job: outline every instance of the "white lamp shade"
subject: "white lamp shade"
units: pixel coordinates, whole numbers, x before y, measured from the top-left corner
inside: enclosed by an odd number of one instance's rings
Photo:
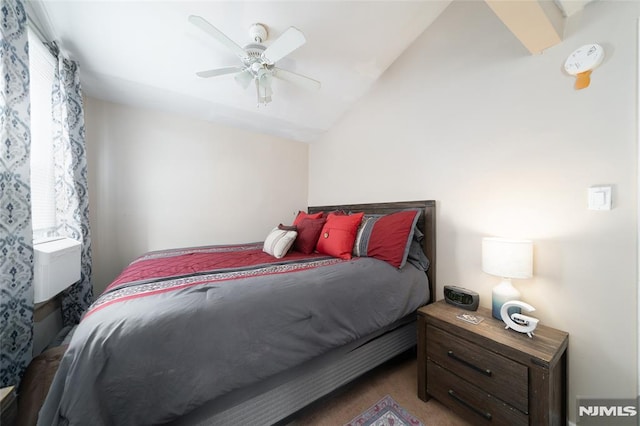
[[[484,272],[497,276],[505,278],[515,278],[524,279],[532,277],[533,261],[533,243],[529,240],[524,240],[497,238],[483,238],[482,245],[482,268]]]

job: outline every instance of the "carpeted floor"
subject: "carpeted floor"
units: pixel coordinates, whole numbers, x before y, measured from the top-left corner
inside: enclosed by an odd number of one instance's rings
[[[471,426],[453,412],[432,399],[425,403],[417,397],[417,380],[416,376],[417,366],[415,354],[409,353],[400,356],[386,363],[322,400],[315,403],[283,422],[287,426],[341,426],[369,408],[386,395],[389,395],[411,414],[428,426]]]

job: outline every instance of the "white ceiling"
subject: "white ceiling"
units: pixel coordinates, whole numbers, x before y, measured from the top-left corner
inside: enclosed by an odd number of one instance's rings
[[[80,63],[82,88],[88,96],[119,103],[159,109],[188,115],[220,123],[307,142],[313,141],[330,128],[372,85],[387,68],[441,13],[451,1],[256,1],[147,1],[37,0],[26,3],[33,21],[47,39],[57,40],[63,52]],[[278,67],[308,76],[323,83],[319,91],[308,91],[286,82],[274,79],[272,103],[257,107],[255,90],[244,90],[228,75],[204,79],[196,76],[195,72],[219,67],[240,65],[240,60],[212,37],[188,22],[187,17],[199,14],[241,46],[250,42],[248,30],[252,23],[263,23],[269,30],[267,46],[290,26],[295,26],[305,34],[307,43],[277,63]]]

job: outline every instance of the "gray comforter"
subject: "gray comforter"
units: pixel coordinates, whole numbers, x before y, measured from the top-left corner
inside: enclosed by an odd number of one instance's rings
[[[350,261],[329,262],[312,268],[303,268],[256,276],[242,276],[231,279],[206,281],[210,275],[198,275],[201,283],[148,294],[144,297],[126,298],[116,303],[105,304],[84,318],[77,328],[52,384],[37,425],[138,425],[168,422],[225,393],[259,381],[368,334],[413,312],[428,300],[428,287],[425,274],[408,264],[401,271],[382,261],[369,258],[357,258]]]

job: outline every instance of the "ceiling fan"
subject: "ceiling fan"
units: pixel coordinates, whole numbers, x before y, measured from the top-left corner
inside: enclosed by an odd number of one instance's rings
[[[244,48],[240,46],[203,18],[192,14],[188,19],[193,24],[210,35],[233,52],[242,62],[242,66],[232,66],[197,72],[198,76],[205,78],[235,73],[234,80],[245,89],[253,82],[255,82],[258,104],[266,104],[271,102],[273,93],[271,85],[273,77],[295,84],[304,88],[317,90],[322,86],[320,82],[302,75],[276,67],[275,63],[289,54],[304,44],[306,40],[302,32],[294,27],[290,27],[267,47],[262,44],[267,38],[267,30],[265,26],[258,23],[251,25],[249,32],[250,36],[254,43],[247,44]]]

